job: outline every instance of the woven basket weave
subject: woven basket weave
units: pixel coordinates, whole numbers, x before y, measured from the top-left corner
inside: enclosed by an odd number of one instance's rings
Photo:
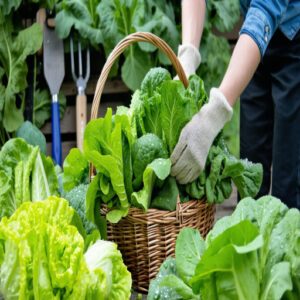
[[[181,228],[186,227],[198,228],[204,237],[213,225],[215,213],[215,206],[207,204],[204,200],[191,200],[185,203],[178,201],[176,211],[166,211],[155,209],[149,209],[145,214],[141,209],[135,208],[130,208],[128,215],[116,224],[107,223],[107,239],[116,242],[123,256],[124,261],[132,275],[133,281],[133,287],[136,291],[143,292],[147,292],[150,280],[155,277],[162,262],[169,256],[174,254],[176,237]],[[113,64],[121,53],[131,44],[137,42],[148,42],[153,44],[165,53],[170,60],[184,86],[187,87],[188,83],[187,79],[181,65],[172,49],[162,40],[153,34],[144,32],[138,32],[128,36],[118,43],[107,59],[97,83],[91,111],[91,119],[97,118],[101,95],[110,70]],[[106,206],[102,206],[100,214],[106,215],[109,210]],[[92,164],[90,167],[90,177],[92,177],[94,172]]]

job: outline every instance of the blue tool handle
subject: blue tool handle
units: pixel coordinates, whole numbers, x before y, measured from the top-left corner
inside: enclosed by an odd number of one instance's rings
[[[53,95],[52,106],[52,158],[54,159],[55,163],[61,166],[62,166],[62,154],[61,143],[60,122],[60,118],[59,103],[57,97],[57,95]]]

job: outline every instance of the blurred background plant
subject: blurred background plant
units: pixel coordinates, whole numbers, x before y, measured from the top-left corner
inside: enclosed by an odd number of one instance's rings
[[[20,14],[31,9],[36,11],[40,6],[56,12],[56,31],[61,38],[67,39],[72,31],[74,39],[80,40],[83,45],[91,47],[105,59],[119,40],[136,31],[150,31],[164,39],[176,52],[180,42],[181,22],[181,6],[178,0],[167,1],[163,0],[43,0],[5,0],[0,2],[0,37],[2,48],[0,45],[0,138],[2,145],[8,137],[13,136],[15,131],[24,121],[23,114],[25,109],[24,100],[27,83],[26,78],[28,69],[26,65],[26,57],[35,53],[41,47],[42,31],[37,28],[29,28],[27,34],[33,37],[32,42],[26,41],[25,48],[18,42],[18,37],[22,38],[24,26],[20,21]],[[240,18],[239,0],[213,0],[207,2],[206,22],[200,48],[202,60],[198,73],[204,80],[207,92],[213,86],[218,86],[225,72],[229,60],[232,47],[230,40],[220,35],[232,31]],[[139,43],[130,47],[119,60],[110,76],[115,77],[120,77],[130,90],[138,89],[143,78],[151,67],[162,66],[173,71],[167,58],[152,45],[144,43]],[[40,71],[39,64],[35,59],[35,91],[33,121],[39,128],[50,118],[50,97],[46,90],[39,86]],[[239,105],[235,105],[233,120],[225,127],[224,134],[230,150],[237,157],[239,152]],[[22,74],[22,79],[18,80],[17,88],[11,88],[12,84],[7,74],[20,69],[14,78]],[[22,57],[13,65],[7,67],[7,49],[11,49],[12,57]],[[18,47],[24,49],[18,54]],[[68,41],[66,41],[66,51],[68,51]],[[64,97],[63,104],[67,103]]]

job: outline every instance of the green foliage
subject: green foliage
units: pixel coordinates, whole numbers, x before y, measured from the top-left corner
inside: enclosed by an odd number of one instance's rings
[[[88,161],[84,156],[81,151],[77,148],[72,148],[63,163],[63,168],[64,172],[63,177],[63,187],[66,192],[68,192],[80,184],[88,184],[89,166]]]
[[[255,164],[247,160],[239,160],[228,152],[222,138],[219,140],[217,139],[209,152],[205,168],[199,176],[197,180],[191,183],[187,184],[185,188],[187,193],[193,198],[200,199],[205,196],[207,201],[210,203],[221,203],[231,195],[232,191],[232,181],[236,186],[242,199],[247,196],[255,197],[258,192],[262,182],[262,176],[263,172],[261,164]]]
[[[296,299],[299,295],[299,261],[298,257],[300,250],[300,212],[296,209],[289,209],[279,200],[271,196],[265,196],[256,201],[251,198],[245,198],[239,203],[231,216],[224,217],[218,221],[208,235],[205,242],[201,237],[198,230],[187,228],[181,230],[177,239],[175,258],[169,258],[163,263],[157,276],[150,284],[148,299],[256,299],[263,300]]]
[[[57,7],[58,12],[55,19],[56,25],[56,30],[60,38],[64,39],[68,37],[73,27],[77,32],[79,32],[82,38],[89,41],[91,45],[97,48],[99,44],[103,43],[103,38],[102,33],[100,29],[100,18],[96,12],[100,1],[96,0],[89,1],[85,0],[62,0]]]
[[[17,131],[16,133],[16,137],[18,137],[22,138],[29,144],[35,146],[39,146],[40,150],[43,154],[46,154],[46,139],[42,132],[33,124],[29,121],[25,121]]]
[[[1,180],[4,187],[0,197],[0,219],[4,216],[11,216],[16,209],[23,203],[29,201],[38,201],[43,200],[52,195],[56,195],[58,192],[58,183],[53,164],[51,158],[46,158],[39,150],[38,146],[34,147],[26,143],[23,139],[16,138],[8,141],[2,148],[0,154],[0,170]]]
[[[125,1],[115,1],[103,0],[98,7],[97,11],[100,17],[101,28],[104,40],[104,47],[107,57],[110,52],[121,39],[134,32],[139,31],[149,31],[163,38],[175,51],[179,41],[179,34],[175,25],[173,8],[168,2],[162,1],[145,1],[141,0]],[[130,89],[135,90],[139,87],[142,80],[151,67],[155,64],[156,59],[162,64],[169,64],[169,61],[151,45],[140,43],[131,46],[124,54],[125,60],[121,70],[122,79]]]
[[[146,76],[141,85],[141,90],[137,90],[133,95],[130,107],[119,107],[116,114],[112,116],[112,110],[108,109],[104,118],[93,120],[86,127],[84,138],[84,148],[83,155],[77,148],[71,151],[64,164],[65,172],[63,181],[66,191],[85,181],[89,162],[95,167],[96,174],[89,186],[86,198],[86,213],[87,219],[95,223],[99,202],[107,205],[109,211],[106,217],[110,222],[116,223],[127,214],[130,206],[141,208],[146,211],[150,207],[168,210],[175,210],[179,193],[181,202],[185,199],[201,199],[205,197],[209,203],[220,203],[229,197],[232,191],[232,181],[236,184],[241,196],[255,196],[260,186],[262,178],[262,168],[260,164],[253,164],[247,161],[239,160],[229,154],[221,135],[215,139],[214,144],[211,148],[205,169],[194,182],[183,186],[178,186],[175,179],[170,176],[171,163],[168,158],[177,142],[182,129],[193,116],[207,101],[207,97],[202,80],[196,75],[191,76],[189,85],[186,89],[180,81],[172,80],[170,74],[161,68],[153,68]]]
[[[94,230],[96,229],[96,226],[91,222],[86,219],[86,210],[85,205],[87,189],[88,189],[88,185],[85,185],[81,184],[75,187],[67,193],[66,193],[64,197],[69,201],[71,207],[73,207],[78,214],[81,219],[82,222],[85,230],[87,234],[89,234]]]
[[[102,186],[106,186],[108,189],[104,188],[104,194],[114,196],[114,194],[109,192],[109,190],[113,189],[118,197],[113,199],[107,199],[107,202],[114,200],[117,204],[115,202],[116,211],[107,216],[112,216],[111,221],[116,220],[116,216],[121,217],[127,214],[129,206],[129,202],[127,189],[131,187],[125,186],[124,176],[126,171],[124,168],[123,157],[124,142],[126,141],[130,151],[132,144],[131,128],[128,118],[124,115],[116,115],[114,119],[114,127],[112,123],[112,110],[109,108],[104,118],[93,120],[87,125],[84,136],[84,154],[89,161],[96,167],[97,171],[103,174],[101,178]],[[87,201],[95,201],[95,199],[91,199],[87,196]],[[129,174],[129,182],[131,182],[132,174]],[[90,207],[88,204],[87,209]]]
[[[135,177],[134,182],[133,180],[133,185],[135,189],[139,188],[142,182],[143,177],[143,173],[147,166],[149,164],[153,161],[158,158],[167,158],[168,154],[164,144],[163,143],[160,138],[159,138],[154,134],[149,133],[142,136],[138,139],[136,141],[133,145],[132,156],[132,163],[133,173]]]
[[[171,163],[170,159],[156,158],[152,162],[148,163],[147,167],[143,172],[143,188],[137,192],[133,192],[131,196],[132,204],[136,207],[140,207],[146,211],[149,207],[151,202],[152,197],[152,193],[156,178],[160,180],[165,180],[169,176],[171,169]]]
[[[2,25],[0,21],[0,113],[3,126],[7,132],[12,132],[19,128],[23,121],[24,91],[27,85],[26,79],[27,71],[26,59],[28,55],[34,54],[42,46],[42,29],[39,24],[35,24],[28,28],[20,31],[15,36],[10,20],[5,21]],[[17,107],[16,102],[18,96],[22,103]]]
[[[7,299],[15,298],[22,299],[27,299],[31,298],[38,299],[125,299],[129,298],[131,286],[131,276],[123,262],[121,254],[117,249],[117,245],[111,242],[99,240],[84,252],[84,241],[74,220],[76,213],[68,204],[66,200],[50,196],[47,200],[34,203],[23,203],[15,213],[9,218],[3,218],[0,223],[0,293]]]

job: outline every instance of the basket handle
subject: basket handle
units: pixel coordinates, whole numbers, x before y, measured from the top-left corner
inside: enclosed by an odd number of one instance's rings
[[[152,44],[158,48],[165,53],[170,60],[177,73],[179,78],[186,88],[188,85],[188,81],[183,69],[176,55],[167,43],[160,38],[153,34],[148,32],[137,32],[127,36],[119,42],[113,50],[108,57],[106,62],[101,72],[99,79],[98,79],[95,92],[91,110],[91,119],[96,119],[98,114],[99,104],[100,106],[100,100],[108,75],[113,65],[116,60],[125,49],[132,44],[136,42],[147,42]]]

